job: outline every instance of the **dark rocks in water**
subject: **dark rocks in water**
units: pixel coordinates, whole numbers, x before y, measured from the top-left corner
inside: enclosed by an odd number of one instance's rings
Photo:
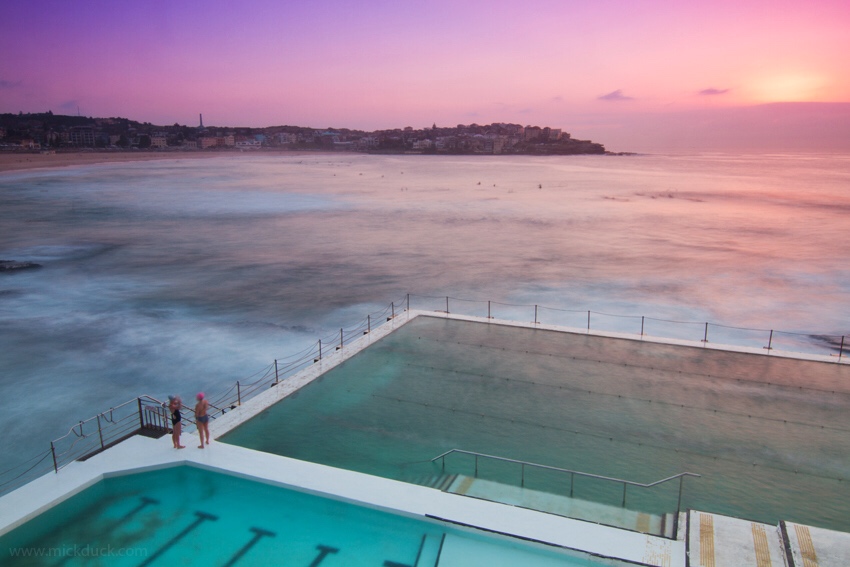
[[[22,262],[7,260],[0,260],[0,272],[8,272],[21,270],[38,268],[42,267],[41,265],[33,262]]]

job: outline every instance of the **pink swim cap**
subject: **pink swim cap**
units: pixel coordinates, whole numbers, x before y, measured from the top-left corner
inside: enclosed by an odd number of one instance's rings
[[[198,400],[202,400],[205,396],[206,395],[202,392],[199,392],[196,397],[197,397]]]

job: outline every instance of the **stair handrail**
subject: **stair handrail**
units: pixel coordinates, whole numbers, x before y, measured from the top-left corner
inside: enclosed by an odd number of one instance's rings
[[[683,479],[688,476],[697,478],[701,478],[700,474],[685,471],[650,483],[645,483],[579,471],[510,458],[453,448],[429,460],[433,463],[442,458],[442,469],[445,473],[445,459],[449,454],[457,453],[475,456],[475,477],[478,477],[478,457],[512,463],[521,464],[521,486],[524,487],[524,469],[526,465],[532,467],[571,474],[570,497],[573,497],[574,477],[576,475],[623,484],[623,492],[622,507],[626,506],[626,489],[628,485],[644,488],[649,488],[672,480],[679,479],[679,487],[676,513],[677,517],[681,509],[681,504],[683,485]]]

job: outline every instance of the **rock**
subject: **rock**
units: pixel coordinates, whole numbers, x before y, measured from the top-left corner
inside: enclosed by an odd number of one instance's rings
[[[41,265],[33,262],[22,262],[7,260],[0,260],[0,272],[6,272],[38,268],[42,267]]]

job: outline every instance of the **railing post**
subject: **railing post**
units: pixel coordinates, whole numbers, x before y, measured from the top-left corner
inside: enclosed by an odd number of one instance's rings
[[[410,309],[410,296],[409,292],[406,296],[406,303],[407,309],[406,309],[409,313]]]
[[[539,305],[535,304],[534,309],[534,324],[537,325],[538,321],[538,306]]]
[[[625,508],[626,502],[626,492],[628,484],[624,482],[623,485],[623,494],[622,507]]]
[[[448,314],[450,313],[449,308],[449,298],[447,295],[446,300],[446,314]]]
[[[395,317],[394,308],[394,302],[391,302],[391,316],[394,320]]]
[[[445,470],[445,455],[443,455],[442,458],[442,471],[444,474]]]
[[[772,350],[772,344],[773,330],[770,330],[769,342],[767,347],[763,347],[765,348],[769,351]]]
[[[323,359],[322,358],[322,342],[320,338],[318,342],[319,352],[319,360]]]
[[[844,344],[845,340],[845,336],[842,335],[841,340],[839,353],[838,358],[839,362],[840,362],[843,352]]]
[[[642,339],[644,335],[644,322],[645,316],[641,316],[641,331],[640,335]]]
[[[477,478],[478,476],[478,456],[476,453],[475,458],[475,468],[474,477]]]
[[[491,312],[491,302],[492,301],[488,300],[488,319],[492,319]]]
[[[683,486],[683,482],[684,476],[680,476],[679,479],[680,480],[677,504],[677,519],[680,513],[682,496]]]
[[[570,498],[572,498],[574,494],[574,480],[575,476],[574,472],[570,472]]]
[[[590,330],[590,326],[591,312],[592,311],[588,310],[587,324],[587,328],[588,332]]]
[[[524,487],[524,473],[525,463],[521,463],[521,487]]]
[[[707,336],[708,332],[708,328],[709,324],[707,321],[705,324],[704,338],[702,342],[704,343],[704,346],[708,341]]]
[[[343,332],[344,331],[342,327],[340,330],[340,349],[342,349],[344,345]]]
[[[138,409],[140,428],[144,428],[144,424],[143,413],[141,397],[137,397]]]
[[[275,374],[275,385],[277,385],[279,381],[279,379],[278,360],[276,359],[274,360]]]
[[[241,405],[241,386],[239,381],[236,382],[237,388],[237,397],[238,405],[242,406]]]
[[[103,450],[104,446],[103,438],[100,419],[100,414],[98,414],[97,417],[98,430],[101,447]]]
[[[371,319],[369,314],[367,314],[367,333],[368,335],[371,331]]]
[[[52,441],[51,440],[50,447],[51,445],[51,450],[55,472],[58,473],[58,465],[55,450],[54,442]]]

